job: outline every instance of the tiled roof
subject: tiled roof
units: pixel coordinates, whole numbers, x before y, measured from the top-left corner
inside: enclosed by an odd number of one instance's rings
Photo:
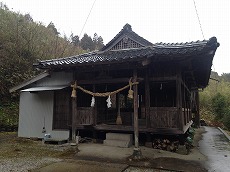
[[[96,64],[101,62],[106,63],[111,63],[112,61],[116,61],[137,60],[142,57],[151,58],[157,57],[170,56],[175,58],[179,56],[181,57],[197,55],[203,53],[209,53],[212,49],[215,54],[216,49],[219,45],[216,38],[213,37],[208,40],[198,41],[194,42],[178,43],[157,43],[151,46],[143,47],[139,48],[125,49],[120,50],[102,51],[92,52],[64,58],[48,60],[37,62],[34,66],[38,68],[46,68],[70,66],[79,65],[83,65],[92,63]]]

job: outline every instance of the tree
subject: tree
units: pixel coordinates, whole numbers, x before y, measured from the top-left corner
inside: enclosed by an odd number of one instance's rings
[[[77,35],[73,36],[71,36],[71,43],[75,46],[79,46],[80,43],[79,36]]]
[[[97,46],[99,50],[100,49],[104,46],[103,39],[100,35],[98,38]]]
[[[38,74],[38,71],[34,70],[32,66],[36,62],[37,59],[44,60],[70,56],[75,55],[82,53],[86,50],[94,50],[94,47],[92,39],[86,33],[80,42],[78,35],[69,37],[71,38],[67,38],[67,36],[60,36],[55,26],[52,22],[47,26],[45,26],[41,23],[34,22],[32,18],[28,13],[24,15],[10,11],[3,3],[0,3],[0,73],[0,120],[4,116],[5,121],[14,121],[9,119],[14,116],[17,120],[18,110],[18,102],[19,94],[17,93],[10,94],[9,89]],[[80,45],[81,43],[85,50],[82,49]]]
[[[93,41],[95,45],[96,44],[98,40],[98,36],[97,33],[94,33]]]
[[[97,35],[97,33],[95,33],[93,38],[93,42],[94,44],[95,50],[99,50],[104,46],[102,37]]]
[[[57,30],[53,22],[51,21],[47,27],[48,29],[52,30],[55,35],[59,35],[60,34]]]
[[[27,22],[33,22],[33,18],[31,17],[29,13],[27,13],[27,15],[26,13],[24,17]]]
[[[80,46],[85,50],[90,50],[90,51],[94,50],[94,44],[92,38],[85,33],[80,42]]]
[[[0,2],[0,9],[7,10],[5,11],[9,10],[9,9],[6,4],[5,4],[2,2]]]
[[[223,73],[221,76],[221,78],[224,80],[222,81],[230,82],[230,73]]]
[[[9,93],[9,89],[30,78],[39,72],[33,69],[32,65],[38,58],[42,60],[46,59],[50,59],[69,56],[78,54],[83,52],[82,49],[71,44],[69,40],[65,37],[60,37],[57,30],[52,22],[46,27],[41,23],[37,23],[33,21],[32,17],[28,14],[24,15],[10,11],[4,4],[0,3],[0,72],[0,127],[2,126],[17,125],[18,115],[18,101],[19,95],[17,92],[12,94]]]

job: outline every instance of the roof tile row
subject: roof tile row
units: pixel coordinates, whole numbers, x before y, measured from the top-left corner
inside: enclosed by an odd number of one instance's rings
[[[66,65],[64,66],[72,65],[89,63],[106,62],[117,61],[129,59],[133,59],[141,57],[148,57],[146,58],[157,56],[169,56],[167,55],[178,56],[185,55],[187,56],[196,54],[210,50],[216,50],[216,49],[219,45],[216,38],[214,37],[213,37],[208,40],[198,41],[194,42],[178,43],[157,43],[151,46],[137,48],[125,49],[121,50],[99,51],[92,52],[64,58],[41,61],[36,64],[34,64],[35,67],[42,68],[49,68],[53,66],[61,66]]]

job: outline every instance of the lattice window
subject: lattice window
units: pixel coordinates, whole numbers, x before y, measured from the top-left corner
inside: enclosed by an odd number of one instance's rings
[[[134,48],[138,48],[143,46],[138,43],[134,41],[127,37],[124,37],[123,39],[110,49],[113,50],[123,49]]]

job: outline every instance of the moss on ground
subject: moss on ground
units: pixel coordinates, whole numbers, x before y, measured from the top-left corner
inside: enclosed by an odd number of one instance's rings
[[[0,155],[0,159],[9,158],[13,158],[18,157],[16,158],[25,157],[44,157],[42,156],[49,157],[64,157],[66,158],[71,157],[75,155],[76,149],[71,148],[70,146],[54,145],[47,144],[43,144],[41,140],[37,140],[22,138],[18,138],[16,133],[14,132],[4,132],[0,133],[0,150],[1,154]]]

